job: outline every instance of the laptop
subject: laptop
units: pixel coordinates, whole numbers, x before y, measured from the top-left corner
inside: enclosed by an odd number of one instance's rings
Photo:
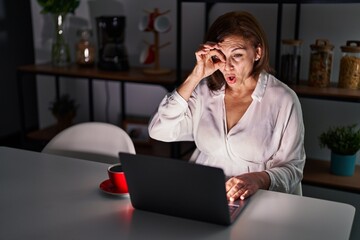
[[[223,169],[191,163],[183,160],[154,156],[124,153],[120,152],[119,157],[127,182],[131,202],[134,208],[178,217],[208,222],[223,225],[229,225],[233,223],[250,200],[240,200],[233,202],[228,202],[226,197],[225,182],[225,177]]]

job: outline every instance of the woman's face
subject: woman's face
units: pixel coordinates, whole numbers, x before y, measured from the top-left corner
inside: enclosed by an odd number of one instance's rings
[[[261,48],[259,47],[255,48],[249,41],[245,41],[242,37],[238,36],[230,36],[225,38],[222,42],[218,43],[220,50],[224,56],[226,61],[224,67],[220,68],[220,70],[224,76],[226,82],[230,85],[237,83],[241,83],[245,81],[249,77],[252,72],[254,65],[255,61],[259,60],[261,56]]]

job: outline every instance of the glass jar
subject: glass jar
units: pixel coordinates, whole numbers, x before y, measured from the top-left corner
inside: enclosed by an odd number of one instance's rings
[[[302,41],[300,40],[286,39],[288,40],[282,40],[282,48],[281,63],[280,76],[280,80],[288,84],[298,84],[299,82],[300,67],[301,57],[301,47]]]
[[[308,82],[309,86],[317,87],[321,87],[321,88],[330,86],[330,82],[331,72],[333,61],[333,50],[334,46],[327,40],[321,39],[317,39],[315,44],[310,45],[311,50],[310,59],[309,77]]]
[[[95,61],[95,49],[93,44],[92,43],[91,39],[92,35],[92,31],[88,29],[77,30],[77,34],[79,38],[79,39],[76,45],[76,64],[83,67],[91,67],[94,65]]]
[[[340,61],[340,65],[339,80],[338,87],[344,88],[355,89],[360,89],[360,41],[347,41],[345,46],[341,46],[342,53],[342,57]]]

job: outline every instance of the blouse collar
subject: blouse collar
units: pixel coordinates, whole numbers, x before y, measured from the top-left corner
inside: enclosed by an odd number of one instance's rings
[[[261,102],[262,99],[265,93],[265,91],[268,81],[268,73],[267,73],[263,71],[263,72],[260,73],[259,78],[257,82],[257,84],[252,94],[252,96],[253,100],[257,100],[257,101]]]

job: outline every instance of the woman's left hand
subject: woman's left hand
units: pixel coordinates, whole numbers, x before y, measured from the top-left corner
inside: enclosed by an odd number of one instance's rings
[[[255,193],[258,189],[268,189],[270,185],[270,179],[269,175],[265,172],[255,172],[251,173],[248,173],[244,174],[234,177],[230,178],[226,183],[226,187],[227,197],[230,201],[234,201],[238,199],[239,197],[242,201],[243,200]]]

